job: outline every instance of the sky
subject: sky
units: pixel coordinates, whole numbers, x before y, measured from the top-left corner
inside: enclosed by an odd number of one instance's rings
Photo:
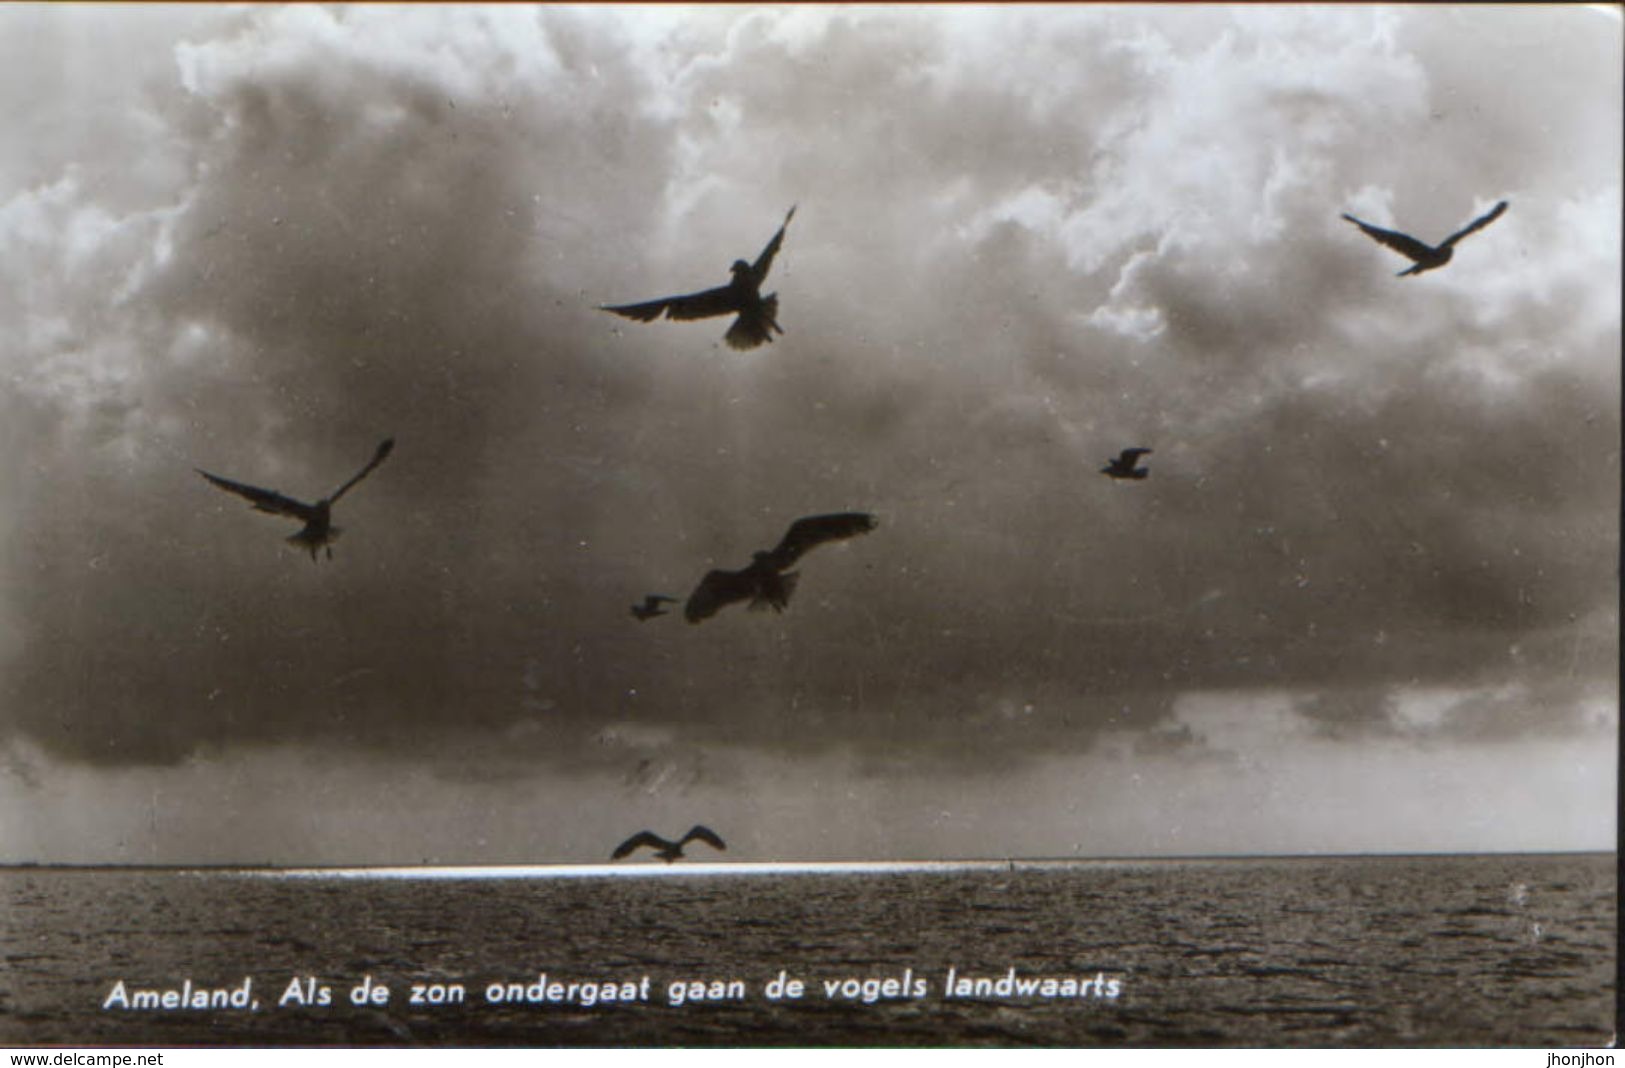
[[[0,87],[29,104],[0,133],[0,606],[0,862],[538,864],[601,860],[630,831],[710,825],[740,860],[1610,849],[1615,843],[1618,711],[1622,33],[1619,12],[1579,6],[326,7],[0,5]],[[652,591],[684,599],[709,568],[742,568],[801,515],[872,512],[874,532],[807,555],[789,611],[633,621],[627,608]],[[722,342],[727,321],[632,323],[596,309],[722,284],[733,259],[752,259],[797,206],[771,276],[784,336],[743,353]],[[206,484],[195,468],[314,500],[354,473],[386,436],[397,448],[335,511],[345,537],[318,563],[282,542],[296,528]],[[1340,218],[1342,213],[1438,241],[1503,199],[1510,209],[1426,275]],[[1111,481],[1098,469],[1124,446],[1152,447],[1145,481]]]

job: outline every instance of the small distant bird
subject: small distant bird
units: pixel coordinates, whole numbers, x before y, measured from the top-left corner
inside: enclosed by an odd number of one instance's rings
[[[649,830],[640,831],[618,846],[611,855],[612,860],[622,859],[644,845],[655,849],[655,855],[669,864],[683,857],[683,847],[690,841],[699,840],[719,850],[726,850],[726,845],[716,833],[703,825],[695,825],[679,840],[675,842],[665,839]]]
[[[1364,222],[1346,213],[1341,217],[1354,224],[1374,240],[1399,252],[1413,261],[1413,266],[1397,274],[1401,277],[1418,274],[1447,265],[1453,256],[1453,246],[1462,239],[1495,221],[1507,209],[1509,202],[1503,200],[1495,205],[1491,210],[1447,238],[1437,246],[1432,246],[1404,233],[1383,229]]]
[[[705,575],[686,603],[684,613],[689,623],[698,623],[730,604],[749,598],[752,610],[768,607],[780,612],[786,607],[798,581],[799,573],[786,571],[805,553],[826,542],[846,539],[875,529],[879,521],[870,514],[852,512],[803,517],[792,523],[774,550],[753,552],[753,563],[739,571],[712,570]]]
[[[737,259],[731,266],[732,280],[727,285],[695,293],[634,304],[614,306],[600,305],[600,309],[642,322],[652,322],[663,315],[674,320],[692,320],[732,314],[737,316],[724,337],[732,348],[741,350],[753,348],[773,340],[772,332],[785,333],[776,320],[778,305],[777,293],[762,297],[760,289],[782,244],[787,226],[797,209],[793,206],[786,215],[784,222],[753,265]]]
[[[277,492],[230,480],[196,468],[200,475],[219,488],[242,496],[251,501],[255,510],[299,519],[305,523],[303,529],[286,539],[290,543],[307,550],[315,563],[319,550],[325,549],[328,559],[332,558],[331,544],[343,531],[331,523],[331,508],[345,494],[388,457],[394,446],[393,438],[382,441],[369,462],[357,473],[329,496],[309,505]]]
[[[1152,448],[1125,448],[1118,456],[1109,460],[1107,466],[1100,468],[1101,472],[1115,479],[1124,479],[1143,480],[1149,476],[1149,468],[1135,466],[1140,456],[1152,453]]]
[[[678,599],[663,595],[650,594],[646,596],[641,605],[633,605],[630,610],[632,615],[640,622],[646,621],[652,618],[669,614],[660,606],[664,603],[678,603]]]

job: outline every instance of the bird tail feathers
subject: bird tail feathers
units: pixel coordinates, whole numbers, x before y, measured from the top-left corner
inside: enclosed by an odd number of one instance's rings
[[[787,606],[799,581],[799,572],[789,572],[778,576],[772,582],[764,584],[750,602],[748,610],[759,611],[771,608],[775,611],[783,611]]]
[[[337,526],[330,526],[322,535],[314,535],[306,529],[284,538],[287,543],[301,550],[309,552],[314,558],[319,550],[325,546],[329,546],[341,536],[343,529]]]
[[[778,303],[776,293],[763,299],[758,307],[741,312],[727,331],[725,339],[732,348],[742,350],[753,348],[772,341],[772,332],[785,333],[776,320]]]

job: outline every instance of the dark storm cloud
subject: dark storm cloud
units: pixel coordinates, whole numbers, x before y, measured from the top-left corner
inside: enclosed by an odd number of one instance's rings
[[[149,115],[184,179],[130,207],[69,170],[10,199],[0,235],[42,278],[13,303],[16,369],[3,433],[27,467],[0,477],[10,518],[4,634],[11,722],[54,753],[103,762],[173,761],[195,751],[294,740],[412,754],[456,776],[612,768],[634,789],[685,779],[715,741],[801,753],[852,748],[869,770],[1010,762],[1138,729],[1156,753],[1189,748],[1168,710],[1178,692],[1233,687],[1363,692],[1611,670],[1607,642],[1566,640],[1611,605],[1618,478],[1618,312],[1600,308],[1617,247],[1547,255],[1618,201],[1618,170],[1558,189],[1542,163],[1592,126],[1538,127],[1539,88],[1485,140],[1473,118],[1430,118],[1429,63],[1384,14],[1303,11],[1261,32],[1245,15],[1212,40],[1161,17],[971,13],[962,22],[905,12],[699,11],[649,48],[635,17],[566,9],[525,12],[266,10],[178,49],[178,80]],[[651,591],[684,597],[709,567],[741,568],[799,515],[852,508],[880,516],[873,535],[809,555],[789,613],[632,623],[626,607]],[[754,254],[793,202],[801,203],[774,272],[786,336],[748,356],[720,347],[717,324],[619,324],[592,305],[720,281],[730,259]],[[390,434],[397,453],[339,507],[337,560],[314,567],[280,548],[288,527],[203,484],[193,466],[311,498],[329,490]],[[1388,202],[1413,229],[1442,235],[1501,195],[1514,207],[1441,273],[1399,282],[1392,259],[1336,217]],[[1125,445],[1153,446],[1147,483],[1112,484],[1096,469]],[[1428,131],[1415,157],[1381,149]],[[1368,717],[1356,707],[1324,717],[1354,729]]]
[[[571,64],[593,66],[595,80],[636,77],[613,52],[558,60],[557,82],[456,101],[447,87],[381,59],[326,63],[320,50],[243,75],[232,48],[253,49],[254,34],[193,53],[190,73],[213,115],[193,161],[200,179],[164,227],[163,246],[120,321],[141,331],[130,357],[144,364],[137,382],[91,404],[97,381],[62,402],[89,406],[90,441],[66,440],[53,458],[37,435],[28,442],[36,472],[77,467],[74,479],[39,476],[25,554],[36,567],[16,603],[31,629],[17,696],[24,720],[73,751],[116,759],[172,759],[200,742],[329,734],[367,744],[409,729],[426,708],[461,703],[503,723],[510,713],[485,679],[515,679],[512,647],[486,657],[482,631],[525,627],[530,583],[575,545],[589,488],[571,462],[610,454],[617,428],[605,413],[649,389],[623,369],[593,364],[580,323],[557,308],[579,300],[579,280],[545,257],[550,233],[579,226],[581,190],[604,191],[600,168],[624,150],[658,174],[660,148],[637,122],[596,107],[541,106],[570,94]],[[331,488],[387,433],[401,441],[397,457],[339,510],[352,535],[338,550],[350,572],[290,577],[276,549],[286,530],[194,481],[193,464],[311,498]],[[393,545],[412,546],[409,567],[389,569]],[[89,292],[76,294],[88,319],[103,314]],[[654,196],[627,176],[628,196]]]

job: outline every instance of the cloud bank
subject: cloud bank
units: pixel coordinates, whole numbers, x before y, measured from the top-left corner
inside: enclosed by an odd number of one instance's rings
[[[1456,739],[1572,737],[1586,702],[1617,701],[1620,145],[1618,44],[1577,9],[954,9],[353,8],[198,12],[0,13],[71,57],[41,120],[9,134],[0,211],[1,394],[0,659],[7,737],[57,761],[154,766],[292,744],[423,765],[454,780],[548,773],[650,777],[713,749],[850,760],[860,776],[1005,769],[1131,732],[1154,751],[1190,742],[1173,711],[1184,694],[1282,693],[1329,737],[1396,731],[1386,710],[1430,688],[1464,695],[1436,730]],[[683,596],[709,567],[741,567],[799,515],[851,508],[879,515],[874,535],[809,557],[790,612],[633,624],[625,609],[649,591]],[[787,336],[747,355],[721,346],[722,322],[623,324],[593,307],[719,284],[731,259],[754,256],[792,202],[800,206],[773,274]],[[206,486],[192,467],[315,498],[393,434],[397,453],[341,506],[337,560],[315,567],[279,546],[291,529]],[[1423,279],[1337,217],[1342,210],[1437,239],[1504,197],[1512,210]],[[1154,447],[1147,483],[1109,483],[1096,469],[1126,444]],[[106,59],[129,93],[109,95],[81,73]],[[45,65],[12,36],[12,71]]]

